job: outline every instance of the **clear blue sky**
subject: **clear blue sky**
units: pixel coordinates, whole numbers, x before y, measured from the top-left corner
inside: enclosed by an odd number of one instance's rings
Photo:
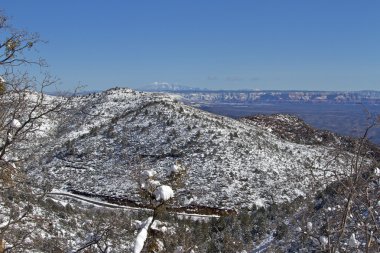
[[[0,6],[11,19],[14,26],[37,32],[49,43],[40,47],[40,53],[50,64],[52,73],[61,79],[63,88],[68,89],[80,83],[88,85],[87,89],[105,89],[115,86],[139,87],[156,82],[168,82],[183,85],[216,89],[235,89],[239,88],[262,89],[350,90],[374,89],[380,91],[380,1],[376,0],[232,0],[170,0],[134,0],[67,0],[63,1],[41,0],[1,0]]]

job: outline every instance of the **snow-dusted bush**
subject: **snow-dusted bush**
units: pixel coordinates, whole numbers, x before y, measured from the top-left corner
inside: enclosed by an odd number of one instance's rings
[[[155,238],[149,238],[152,231],[159,231],[160,233],[164,233],[168,232],[167,226],[158,227],[163,223],[157,220],[156,220],[158,216],[162,216],[161,212],[165,210],[165,206],[169,200],[174,197],[174,192],[171,186],[167,185],[161,185],[161,182],[159,180],[155,180],[157,173],[155,170],[145,170],[140,173],[140,187],[142,191],[142,197],[146,197],[150,199],[154,199],[156,201],[150,202],[149,208],[154,210],[153,216],[148,218],[143,224],[139,223],[142,226],[135,242],[134,251],[136,253],[140,253],[145,247],[150,249],[154,248],[154,251],[162,252],[165,249],[164,244],[161,239]],[[149,245],[145,245],[147,240],[149,241]]]
[[[167,201],[172,198],[174,197],[174,192],[171,187],[166,185],[164,185],[157,187],[157,188],[154,192],[155,199],[158,201]]]

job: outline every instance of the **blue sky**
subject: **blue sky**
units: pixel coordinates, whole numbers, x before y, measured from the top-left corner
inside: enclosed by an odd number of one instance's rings
[[[195,0],[191,1],[179,0],[141,0],[137,1],[117,0],[67,0],[63,1],[35,0],[2,0],[0,6],[11,19],[13,26],[40,33],[49,44],[39,46],[39,53],[50,63],[50,71],[61,79],[62,89],[69,89],[81,83],[91,90],[107,89],[116,86],[139,87],[156,82],[167,82],[182,85],[215,89],[294,89],[317,90],[358,90],[369,89],[380,90],[380,1],[376,0],[245,0]]]

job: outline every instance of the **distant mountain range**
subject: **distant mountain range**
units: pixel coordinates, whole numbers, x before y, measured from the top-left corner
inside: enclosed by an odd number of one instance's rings
[[[333,103],[380,103],[380,91],[362,90],[364,91],[316,91],[294,90],[252,90],[248,89],[238,90],[210,90],[208,89],[185,86],[163,82],[154,82],[156,83],[139,88],[140,91],[153,92],[160,92],[175,93],[181,95],[186,101],[198,103],[243,103],[248,104],[252,103],[275,102],[275,103],[288,102]]]
[[[248,90],[234,91],[223,90],[219,91],[213,91],[210,90],[206,91],[172,91],[182,96],[185,101],[200,103],[243,103],[247,104],[256,103],[265,103],[269,102],[273,103],[292,102],[323,103],[365,103],[380,104],[380,91],[273,91],[269,90],[255,91]]]
[[[176,84],[173,84],[165,82],[154,82],[153,84],[147,85],[142,87],[138,89],[139,91],[154,92],[172,92],[191,91],[207,91],[207,89],[193,87],[180,85]]]
[[[252,90],[248,89],[236,90],[210,90],[205,88],[201,88],[181,85],[164,82],[154,82],[153,84],[147,85],[136,89],[136,91],[151,92],[173,93],[177,95],[180,95],[185,102],[206,104],[225,103],[242,103],[246,104],[263,103],[301,102],[312,103],[363,103],[380,104],[380,91],[369,90],[357,91],[316,91],[294,90]],[[84,90],[76,93],[76,95],[84,95],[103,92],[99,90]],[[62,95],[62,92],[50,92],[49,95],[57,96]]]

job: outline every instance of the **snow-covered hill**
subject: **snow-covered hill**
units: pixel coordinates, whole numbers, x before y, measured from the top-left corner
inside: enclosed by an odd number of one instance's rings
[[[49,124],[57,126],[48,141],[43,144],[46,148],[36,153],[42,157],[42,167],[49,173],[45,173],[57,188],[120,198],[141,205],[145,203],[138,193],[138,178],[141,171],[149,169],[156,169],[159,180],[164,180],[174,164],[179,161],[187,170],[183,184],[177,185],[175,206],[180,207],[202,206],[226,209],[259,206],[277,202],[290,201],[307,193],[318,178],[326,178],[322,170],[328,167],[333,170],[338,170],[345,164],[344,160],[335,161],[332,148],[319,145],[308,145],[292,143],[273,134],[269,128],[254,124],[247,120],[240,121],[208,113],[180,103],[175,96],[155,93],[146,93],[118,88],[99,93],[74,98],[66,113],[67,120],[50,119]],[[40,166],[31,165],[30,171],[37,179],[42,177]]]
[[[312,127],[296,116],[287,114],[281,114],[265,115],[261,114],[243,118],[248,120],[253,124],[262,128],[271,129],[272,133],[273,133],[280,138],[291,142],[309,145],[318,145],[330,147],[340,150],[344,150],[353,153],[357,152],[357,144],[360,139],[348,136],[343,136],[330,131],[317,129]],[[369,151],[373,154],[374,159],[380,161],[380,147],[367,140],[363,140],[364,150]]]

